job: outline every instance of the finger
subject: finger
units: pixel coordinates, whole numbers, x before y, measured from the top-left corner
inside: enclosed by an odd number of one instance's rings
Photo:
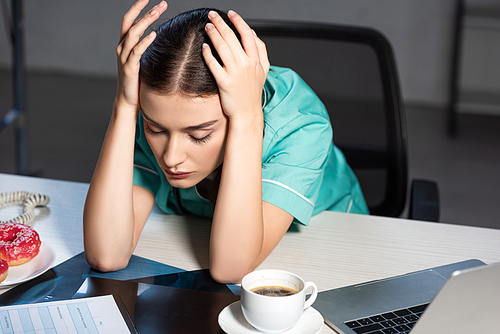
[[[225,73],[224,69],[222,67],[213,55],[209,45],[205,43],[204,43],[202,47],[202,54],[207,65],[209,69],[213,75],[219,87],[221,84],[222,78],[224,77]]]
[[[140,17],[136,19],[135,18],[134,24],[138,23],[140,21],[152,11],[153,11],[153,9],[158,7],[160,4],[160,3],[154,7],[147,12],[143,15]],[[163,2],[162,0],[161,2]]]
[[[132,50],[139,43],[140,39],[149,25],[149,21],[154,22],[159,16],[158,11],[154,10],[148,14],[140,21],[135,25],[130,28],[126,36],[118,48],[119,56],[122,63],[125,63],[128,59]]]
[[[156,36],[156,32],[152,31],[134,47],[129,57],[129,61],[139,63],[140,59],[142,55],[151,44],[154,40]]]
[[[268,73],[270,66],[269,58],[268,57],[266,44],[258,37],[256,33],[252,29],[252,31],[254,35],[255,41],[259,56],[260,62],[266,74]]]
[[[122,21],[120,38],[119,41],[119,45],[125,37],[128,31],[134,24],[136,19],[140,13],[145,7],[148,4],[149,0],[139,0],[134,4],[124,16]]]
[[[216,29],[221,38],[224,43],[222,43],[220,39],[217,40],[218,44],[216,45],[214,42],[214,46],[216,49],[218,53],[219,51],[218,46],[224,46],[225,43],[231,51],[231,53],[235,54],[239,52],[243,54],[243,48],[235,33],[227,24],[218,13],[214,11],[209,11],[209,18],[211,22]]]
[[[138,26],[143,29],[141,36],[147,28],[151,24],[166,10],[168,6],[165,1],[161,1],[161,2],[152,8],[141,17],[138,20],[137,17],[140,13],[140,11],[144,8],[145,4],[143,5],[141,9],[137,11],[133,11],[133,15],[128,16],[128,12],[124,17],[122,25],[122,34],[120,38],[120,44],[126,38],[130,30]],[[138,3],[142,5],[142,1],[146,3],[150,0],[139,0],[136,4]]]
[[[156,6],[138,22],[133,26],[129,30],[125,38],[122,42],[123,46],[122,47],[120,57],[121,55],[122,62],[125,62],[133,48],[138,44],[140,39],[146,30],[153,22],[157,20],[162,13],[168,8],[166,2],[162,1]]]
[[[254,59],[259,59],[259,54],[256,43],[255,38],[255,34],[242,17],[231,9],[228,13],[228,17],[233,24],[240,35],[241,39],[241,44],[244,50],[247,55]]]
[[[210,39],[222,62],[224,66],[231,66],[235,63],[235,59],[231,48],[226,41],[212,23],[208,23],[205,27],[206,32]],[[238,47],[241,49],[241,46]]]

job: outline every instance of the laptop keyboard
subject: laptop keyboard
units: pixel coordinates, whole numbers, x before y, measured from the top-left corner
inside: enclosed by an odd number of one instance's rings
[[[424,311],[429,304],[428,303],[397,310],[394,311],[359,319],[351,320],[344,323],[346,325],[358,334],[386,334],[409,333]]]

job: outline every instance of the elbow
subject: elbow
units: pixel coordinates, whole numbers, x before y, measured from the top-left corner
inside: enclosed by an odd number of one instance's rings
[[[84,252],[86,261],[92,268],[101,272],[108,272],[117,271],[123,269],[127,266],[133,251],[126,247],[118,247],[115,242],[114,247],[112,244],[108,243],[104,245],[96,238],[91,238],[88,233],[84,234]]]
[[[108,272],[117,271],[125,268],[128,264],[129,258],[123,258],[119,259],[114,257],[108,256],[91,256],[86,253],[86,258],[87,262],[92,268],[101,272]]]
[[[247,252],[222,252],[216,255],[212,251],[210,259],[210,266],[209,268],[211,277],[220,284],[240,284],[244,276],[253,271],[259,266],[262,261],[259,255],[255,255]]]
[[[245,275],[251,272],[254,269],[249,267],[227,266],[218,266],[210,265],[210,274],[213,279],[217,282],[223,284],[239,284],[242,280]]]
[[[219,270],[214,270],[212,267],[210,270],[210,274],[213,279],[217,282],[221,284],[236,284],[240,283],[243,278],[246,274],[238,274],[230,272],[227,272]]]

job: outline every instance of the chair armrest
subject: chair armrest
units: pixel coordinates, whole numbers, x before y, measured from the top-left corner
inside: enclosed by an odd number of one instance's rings
[[[412,181],[411,188],[409,218],[412,219],[439,222],[439,196],[437,183],[433,181],[416,179]]]

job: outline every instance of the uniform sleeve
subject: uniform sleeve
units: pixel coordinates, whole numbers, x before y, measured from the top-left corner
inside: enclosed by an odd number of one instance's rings
[[[265,136],[263,160],[262,173],[262,182],[263,200],[279,207],[291,214],[301,224],[307,225],[313,213],[316,201],[322,184],[328,157],[332,144],[332,131],[329,119],[320,114],[297,113],[294,119],[290,120],[279,129],[273,129],[269,124],[265,124],[265,131],[269,135]]]

